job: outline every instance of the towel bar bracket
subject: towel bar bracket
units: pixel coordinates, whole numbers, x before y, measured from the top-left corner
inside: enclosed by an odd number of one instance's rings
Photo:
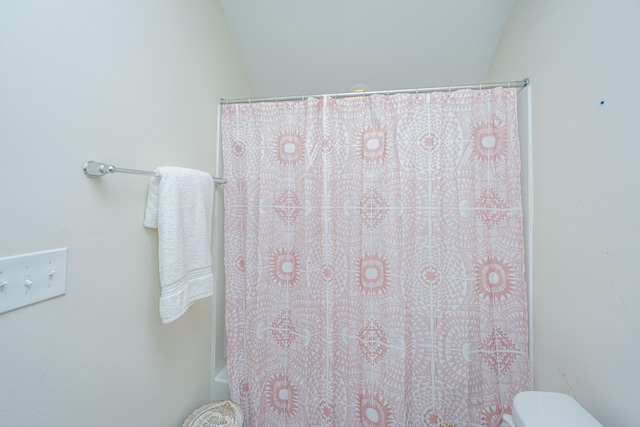
[[[83,170],[86,176],[90,178],[94,178],[106,175],[110,173],[114,173],[116,169],[115,166],[97,162],[89,161],[83,164]]]

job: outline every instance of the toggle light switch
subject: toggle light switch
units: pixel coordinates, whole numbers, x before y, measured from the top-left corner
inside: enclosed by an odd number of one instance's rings
[[[59,296],[65,295],[66,289],[66,266],[67,248],[53,250],[8,257],[0,259],[0,314]]]

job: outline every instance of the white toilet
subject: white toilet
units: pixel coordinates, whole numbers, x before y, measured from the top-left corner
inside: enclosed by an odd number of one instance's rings
[[[516,395],[513,402],[513,417],[505,416],[503,426],[516,427],[603,427],[602,425],[571,397],[565,394],[559,393],[535,391],[526,391]]]

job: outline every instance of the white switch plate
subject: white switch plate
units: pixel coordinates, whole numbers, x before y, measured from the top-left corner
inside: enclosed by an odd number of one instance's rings
[[[67,248],[52,250],[0,258],[0,314],[66,294],[66,270]]]

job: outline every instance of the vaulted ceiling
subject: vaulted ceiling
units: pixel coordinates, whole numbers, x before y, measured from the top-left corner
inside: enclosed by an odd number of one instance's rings
[[[355,84],[366,84],[373,90],[380,90],[452,85],[484,82],[513,0],[243,0],[221,0],[222,6],[246,66],[257,96],[270,96],[346,92]]]

